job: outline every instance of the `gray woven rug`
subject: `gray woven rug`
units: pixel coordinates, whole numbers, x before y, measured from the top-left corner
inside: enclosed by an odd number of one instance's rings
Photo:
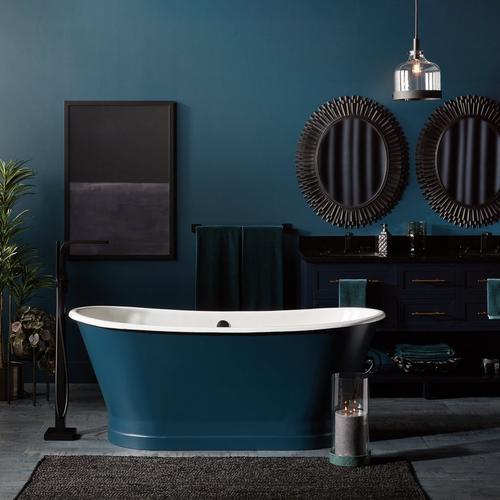
[[[180,499],[244,499],[248,500],[267,499],[375,499],[422,500],[426,498],[414,476],[410,464],[405,461],[383,463],[357,468],[342,468],[330,465],[328,459],[322,458],[189,457],[175,458],[91,456],[47,456],[37,466],[32,476],[17,498],[21,500],[36,499],[92,500],[103,499]]]

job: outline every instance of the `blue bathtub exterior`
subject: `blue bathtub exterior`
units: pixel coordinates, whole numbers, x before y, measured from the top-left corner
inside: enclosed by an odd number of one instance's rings
[[[330,401],[331,374],[337,371],[359,369],[366,355],[372,332],[371,325],[319,331],[286,333],[246,334],[228,332],[199,334],[145,332],[102,328],[80,323],[80,329],[108,410],[109,418],[108,438],[114,444],[129,448],[152,450],[298,450],[324,448],[331,446]]]

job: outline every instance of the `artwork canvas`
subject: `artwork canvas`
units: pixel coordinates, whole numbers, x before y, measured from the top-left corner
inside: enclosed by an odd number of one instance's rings
[[[168,101],[67,101],[65,105],[65,161],[66,165],[65,200],[65,236],[67,240],[103,240],[109,242],[104,245],[71,245],[70,258],[89,259],[175,259],[175,103]]]

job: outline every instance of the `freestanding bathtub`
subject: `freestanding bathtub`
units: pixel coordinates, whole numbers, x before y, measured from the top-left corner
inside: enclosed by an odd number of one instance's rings
[[[330,394],[331,374],[339,370],[352,371],[361,369],[370,341],[374,323],[386,317],[382,311],[363,308],[331,308],[261,312],[211,312],[149,309],[126,307],[91,306],[74,309],[68,315],[78,323],[109,413],[108,439],[116,445],[137,449],[160,450],[309,449],[329,447],[331,439],[330,412]]]

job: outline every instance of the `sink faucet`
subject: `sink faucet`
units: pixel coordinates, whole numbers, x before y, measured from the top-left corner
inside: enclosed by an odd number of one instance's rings
[[[344,253],[346,254],[350,254],[352,251],[352,238],[353,234],[351,232],[347,232],[345,235],[344,240]]]
[[[489,232],[485,232],[481,234],[480,241],[480,252],[481,254],[486,253],[488,252],[489,242],[489,237],[493,234]]]
[[[408,224],[408,236],[410,240],[410,256],[414,256],[416,252],[416,240],[417,232],[414,221]]]

